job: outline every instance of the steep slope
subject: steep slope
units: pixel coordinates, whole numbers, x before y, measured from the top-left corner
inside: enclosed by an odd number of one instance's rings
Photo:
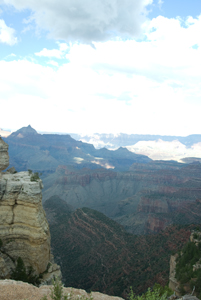
[[[164,229],[168,224],[182,224],[201,223],[200,201],[201,197],[201,164],[197,163],[187,165],[171,161],[167,162],[160,161],[146,164],[133,164],[128,172],[121,173],[102,169],[90,170],[88,169],[76,170],[63,166],[58,167],[56,172],[50,175],[43,180],[45,186],[43,195],[45,201],[52,195],[57,195],[75,208],[79,208],[83,206],[98,210],[121,224],[131,233],[138,234],[156,233]]]
[[[8,146],[1,138],[0,136],[0,172],[7,168],[9,165],[9,159],[8,150]]]
[[[1,172],[9,164],[7,151],[8,147],[0,138],[0,223],[0,278],[10,278],[12,271],[17,265],[18,258],[22,259],[22,264],[24,263],[25,267],[31,267],[36,275],[41,274],[48,270],[48,266],[51,261],[53,263],[50,250],[50,234],[49,227],[42,204],[42,181],[38,176],[26,171],[18,173],[12,169],[5,172]],[[44,280],[49,280],[52,272],[50,271]],[[57,265],[54,271],[58,270],[57,275],[60,275],[60,271]]]
[[[97,211],[86,208],[78,209],[74,212],[70,212],[68,205],[63,201],[58,198],[51,199],[45,202],[44,206],[50,224],[50,228],[52,239],[52,247],[55,258],[61,265],[63,277],[66,286],[71,286],[88,290],[99,291],[112,295],[127,296],[129,291],[129,287],[133,285],[133,289],[137,294],[144,291],[150,286],[157,282],[164,284],[168,283],[169,267],[169,260],[171,252],[181,248],[184,243],[188,240],[190,233],[188,229],[177,228],[176,226],[171,227],[161,234],[152,236],[134,236],[128,233],[118,224]]]
[[[194,295],[198,296],[200,300],[201,294],[201,263],[200,265],[201,259],[201,235],[200,226],[197,226],[195,230],[193,230],[190,236],[190,240],[185,244],[181,251],[172,256],[170,262],[170,270],[169,287],[176,292],[177,295],[183,295],[186,293],[191,293],[192,290],[194,290]]]

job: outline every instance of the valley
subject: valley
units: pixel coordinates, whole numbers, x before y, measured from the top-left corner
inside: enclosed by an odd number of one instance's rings
[[[123,227],[100,212],[87,208],[77,209],[73,212],[71,207],[64,201],[54,196],[45,202],[44,206],[50,227],[53,253],[56,261],[61,267],[64,282],[66,286],[71,286],[88,290],[99,291],[111,295],[117,295],[127,299],[131,285],[136,294],[145,292],[149,286],[153,286],[155,282],[165,285],[168,283],[169,275],[169,263],[170,255],[183,247],[189,238],[192,226],[181,227],[177,226],[172,226],[161,233],[157,235],[138,236],[127,233]]]
[[[69,286],[91,290],[100,291],[111,295],[128,296],[130,285],[138,293],[142,293],[150,286],[157,282],[163,285],[167,284],[169,273],[169,260],[172,252],[180,250],[189,238],[190,232],[196,225],[201,223],[201,165],[198,158],[183,158],[182,162],[171,160],[153,160],[147,156],[134,153],[125,148],[121,147],[116,150],[110,150],[106,148],[97,149],[91,144],[73,139],[70,135],[44,134],[38,133],[29,125],[3,138],[9,145],[10,166],[15,167],[16,171],[31,170],[38,173],[43,182],[43,205],[49,222],[51,237],[51,246],[56,261],[61,267],[64,283]],[[185,141],[187,147],[191,147],[191,143],[198,142],[199,137]]]

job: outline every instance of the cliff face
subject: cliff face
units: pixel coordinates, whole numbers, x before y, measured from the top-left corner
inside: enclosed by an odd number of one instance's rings
[[[8,171],[4,173],[0,172],[0,237],[2,246],[0,248],[0,265],[1,269],[0,276],[2,278],[9,277],[10,269],[14,267],[13,261],[15,261],[20,257],[22,258],[26,266],[32,266],[36,274],[44,273],[50,260],[50,237],[49,226],[42,205],[42,183],[41,179],[33,178],[33,175],[28,172],[13,173]],[[8,155],[7,151],[8,147],[0,138],[0,169],[1,171],[7,167],[9,163]]]
[[[41,203],[42,198],[41,191],[42,184],[41,180],[34,182],[30,182],[30,176],[28,172],[22,172],[14,174],[1,174],[0,185],[0,238],[3,242],[4,251],[10,256],[15,259],[21,257],[26,265],[32,265],[38,274],[43,272],[46,270],[47,264],[50,259],[50,236],[48,224]]]
[[[201,232],[198,226],[196,228],[195,226],[191,233],[188,243],[185,244],[181,251],[171,256],[170,263],[169,286],[176,294],[180,296],[186,293],[190,294],[193,290],[194,295],[200,299],[201,297],[201,267],[201,255],[200,251],[201,247]]]
[[[0,136],[0,172],[8,167],[9,163],[8,148],[8,146],[1,138]]]
[[[174,254],[176,255],[172,255],[170,259],[170,266],[169,283],[169,288],[173,290],[176,294],[180,296],[181,294],[179,290],[179,283],[175,277],[176,273],[176,259],[178,256],[178,254]]]
[[[126,228],[126,230],[134,234],[142,234],[157,233],[165,228],[170,224],[182,224],[201,223],[201,206],[198,205],[201,198],[200,182],[201,183],[201,164],[186,165],[173,162],[153,162],[145,165],[139,164],[133,164],[131,172],[116,172],[113,170],[108,170],[100,169],[92,170],[85,168],[78,170],[74,169],[69,166],[62,165],[58,167],[55,173],[49,175],[43,180],[45,187],[43,194],[43,198],[44,202],[54,195],[58,196],[69,204],[75,208],[88,207],[99,211],[118,222]]]

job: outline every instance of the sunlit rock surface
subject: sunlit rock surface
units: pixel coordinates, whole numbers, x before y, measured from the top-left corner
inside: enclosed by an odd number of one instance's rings
[[[26,265],[24,266],[32,266],[36,274],[40,274],[47,271],[48,276],[44,279],[48,282],[49,278],[52,277],[52,272],[56,272],[60,276],[60,268],[54,266],[54,270],[47,269],[55,264],[50,252],[50,235],[49,226],[42,205],[42,190],[43,186],[40,178],[36,176],[34,177],[31,172],[15,172],[12,167],[9,172],[0,172],[0,255],[0,278],[9,278],[11,271],[15,266],[14,261],[15,263],[20,256]],[[8,145],[0,139],[0,165],[1,170],[5,169],[9,164],[8,153],[7,154]]]
[[[3,141],[1,137],[0,138],[0,171],[2,171],[6,169],[8,167],[9,163],[8,147],[8,145]]]

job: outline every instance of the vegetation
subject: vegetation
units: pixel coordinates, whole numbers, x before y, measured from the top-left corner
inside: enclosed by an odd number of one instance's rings
[[[83,296],[79,297],[81,296],[74,297],[72,291],[66,295],[64,295],[63,286],[62,282],[57,277],[53,282],[53,288],[52,286],[50,296],[52,300],[73,300],[71,299],[78,300],[92,300],[93,298],[91,295],[88,299],[88,297]],[[47,296],[46,295],[40,300],[47,300]]]
[[[27,268],[26,268],[24,263],[21,257],[20,256],[17,260],[16,268],[12,270],[11,277],[11,279],[18,281],[22,281],[30,283],[36,285],[36,286],[40,284],[40,280],[39,276],[35,275],[34,272],[33,268],[31,266]]]
[[[56,262],[61,265],[65,285],[83,289],[87,291],[91,290],[122,297],[127,298],[130,291],[129,288],[131,285],[136,294],[144,293],[149,287],[154,285],[155,282],[159,282],[164,285],[168,284],[169,274],[169,261],[171,253],[182,249],[183,245],[189,240],[190,232],[189,227],[179,226],[174,226],[170,227],[160,234],[147,236],[135,236],[126,232],[123,227],[100,212],[87,208],[78,209],[72,213],[65,202],[58,199],[52,200],[47,200],[44,205],[47,215],[54,213],[54,218],[50,224],[51,239],[53,252]]]
[[[36,181],[37,182],[40,178],[38,172],[36,172],[32,174],[31,177],[31,181]]]
[[[39,175],[42,175],[42,173],[39,174],[38,172],[33,173],[33,171],[29,169],[28,170],[29,174],[31,177],[30,181],[31,180],[32,181],[36,181],[36,182],[40,179]]]
[[[194,266],[196,263],[200,263],[201,257],[201,243],[200,241],[197,245],[193,242],[188,242],[181,251],[180,251],[176,261],[177,262],[176,267],[176,277],[177,279],[180,283],[180,290],[183,295],[185,292],[184,288],[184,284],[189,283],[192,290],[195,285],[195,291],[199,298],[201,298],[201,268],[196,269]],[[197,233],[194,233],[194,238],[197,238]]]
[[[0,240],[0,249],[3,245],[3,243],[1,239]]]
[[[153,288],[154,289],[148,288],[147,292],[141,295],[142,296],[136,295],[134,293],[132,287],[130,289],[129,300],[163,300],[167,299],[167,297],[173,294],[173,291],[169,288],[167,286],[165,287],[160,286],[162,285],[156,284],[155,284]]]

